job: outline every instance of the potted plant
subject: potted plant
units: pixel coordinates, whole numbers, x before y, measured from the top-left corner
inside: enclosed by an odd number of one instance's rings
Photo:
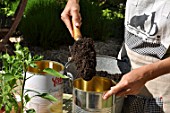
[[[26,80],[30,78],[31,77],[27,78],[26,75],[28,67],[31,67],[36,68],[35,60],[36,61],[38,61],[43,59],[43,57],[38,55],[32,56],[28,48],[29,47],[22,47],[18,42],[17,44],[16,42],[15,47],[14,55],[9,55],[8,53],[0,54],[0,58],[3,64],[2,69],[0,73],[0,109],[1,109],[0,113],[3,111],[7,112],[5,113],[9,113],[12,111],[22,113],[26,112],[27,113],[35,113],[35,110],[33,109],[25,109],[26,104],[33,98],[31,98],[27,95],[25,94],[25,90],[24,88]],[[67,77],[52,69],[49,68],[44,70],[44,72],[49,73],[49,74],[54,76],[63,78],[67,78]],[[40,94],[40,92],[37,96],[41,97],[50,101],[56,101],[58,100],[51,95],[47,93],[44,93]],[[16,98],[16,94],[20,96]],[[19,102],[18,100],[19,97]]]

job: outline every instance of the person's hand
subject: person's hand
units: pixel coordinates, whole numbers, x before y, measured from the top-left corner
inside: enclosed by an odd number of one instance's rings
[[[123,76],[119,83],[115,86],[111,87],[111,89],[103,95],[103,99],[106,99],[112,95],[115,94],[118,96],[134,95],[138,94],[145,84],[146,82],[156,78],[165,74],[170,73],[170,69],[169,71],[170,65],[170,57],[167,58],[163,60],[160,60],[157,62],[149,64],[133,70]]]
[[[124,75],[120,81],[116,86],[110,87],[112,88],[103,95],[103,99],[106,99],[110,97],[111,95],[116,94],[118,96],[134,95],[138,94],[144,85],[147,81],[146,77],[145,79],[146,74],[144,70],[145,70],[145,67],[140,67],[142,68],[135,69]]]
[[[61,14],[61,18],[65,24],[72,36],[73,38],[73,24],[74,22],[74,26],[78,27],[79,29],[81,25],[81,16],[79,12],[80,10],[80,8],[78,0],[68,0],[67,4],[66,4],[65,8]]]

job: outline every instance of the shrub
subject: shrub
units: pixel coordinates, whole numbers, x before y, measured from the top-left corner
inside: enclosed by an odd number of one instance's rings
[[[102,1],[94,0],[81,0],[80,3],[82,19],[83,22],[82,27],[82,32],[85,36],[93,38],[95,40],[106,40],[111,37],[118,38],[122,38],[123,36],[123,25],[124,15],[122,15],[121,8],[122,7],[117,7],[113,9],[109,9],[114,7],[109,7],[109,5],[106,6],[106,3]],[[109,4],[108,2],[107,4]],[[114,2],[113,4],[115,4]]]
[[[24,14],[24,16],[19,27],[19,29],[23,35],[23,36],[25,40],[33,45],[40,46],[46,49],[57,48],[59,45],[68,43],[72,41],[71,35],[69,33],[63,22],[61,21],[60,16],[62,9],[60,2],[57,2],[57,0],[29,0],[25,11]]]
[[[13,20],[12,19],[15,13],[16,8],[18,4],[16,2],[20,1],[18,0],[0,0],[0,29],[3,28],[10,28],[12,24]],[[13,4],[17,4],[16,5],[14,9]]]
[[[15,8],[13,8],[13,4],[19,0],[0,0],[0,14],[2,14],[8,16],[13,16],[13,15],[15,12]]]
[[[55,49],[59,46],[63,44],[72,44],[73,42],[74,41],[64,23],[61,21],[60,16],[67,1],[65,0],[29,0],[26,9],[24,13],[24,16],[19,27],[19,29],[23,35],[24,39],[32,45],[40,46],[46,49],[51,49],[51,48]],[[121,11],[120,12],[121,7],[119,7],[119,5],[114,6],[114,8],[107,5],[111,4],[112,7],[112,3],[108,2],[107,3],[99,0],[80,0],[80,4],[81,10],[80,10],[82,17],[82,23],[81,31],[83,36],[92,38],[95,40],[106,40],[111,37],[117,38],[121,37],[122,39],[123,35],[123,18],[124,18]]]

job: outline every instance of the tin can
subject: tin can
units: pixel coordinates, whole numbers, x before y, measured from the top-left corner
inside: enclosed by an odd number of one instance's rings
[[[110,80],[105,77],[105,79],[103,78],[93,77],[93,79],[91,80],[93,83],[86,82],[76,76],[77,74],[77,72],[75,64],[73,62],[69,61],[65,66],[68,77],[69,75],[72,79],[73,83],[71,87],[73,88],[73,99],[72,112],[75,113],[121,113],[124,100],[124,97],[121,97],[113,95],[106,101],[102,99],[102,97],[106,90],[109,90],[112,85],[117,84],[111,80]],[[102,55],[99,55],[96,57],[97,61],[96,71],[105,71],[111,74],[113,74],[122,73],[119,66],[118,65],[118,60],[114,57]],[[126,67],[121,67],[121,69],[125,68]],[[98,86],[98,88],[96,87],[93,86]],[[88,88],[92,88],[93,89],[88,89]]]
[[[110,89],[110,87],[114,86],[115,85],[113,81],[110,79],[102,77],[96,76],[89,81],[86,81],[81,78],[74,80],[73,85],[73,113],[113,113],[113,101],[115,97],[114,95],[110,96],[107,100],[102,99],[103,94]]]
[[[39,68],[33,68],[29,67],[27,74],[27,78],[29,78],[30,79],[26,80],[25,87],[26,90],[34,90],[26,93],[30,97],[34,97],[27,103],[26,107],[29,109],[33,108],[36,112],[37,113],[62,113],[63,95],[63,79],[49,75],[41,71],[44,70],[46,68],[51,68],[61,73],[63,72],[64,66],[60,63],[52,61],[44,60],[41,61],[37,61],[36,63],[38,67]],[[57,101],[58,102],[52,102],[50,101],[37,96],[37,92],[42,93],[48,93],[56,97]]]

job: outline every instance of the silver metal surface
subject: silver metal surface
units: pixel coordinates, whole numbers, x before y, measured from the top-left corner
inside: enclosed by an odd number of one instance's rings
[[[102,96],[103,96],[104,93],[110,89],[110,87],[114,86],[115,85],[113,81],[107,78],[103,77],[95,76],[90,81],[86,81],[80,78],[77,79],[73,81],[73,103],[77,106],[78,106],[84,110],[90,112],[97,112],[101,113],[101,110],[102,112],[104,108],[107,111],[112,111],[113,101],[114,95],[107,99],[108,100],[103,100]],[[77,111],[73,106],[74,113],[76,111]]]
[[[112,113],[112,108],[111,107],[109,108],[104,108],[99,110],[95,109],[83,109],[80,107],[74,104],[73,105],[74,109],[73,107],[74,111],[73,109],[74,112],[72,113]]]

